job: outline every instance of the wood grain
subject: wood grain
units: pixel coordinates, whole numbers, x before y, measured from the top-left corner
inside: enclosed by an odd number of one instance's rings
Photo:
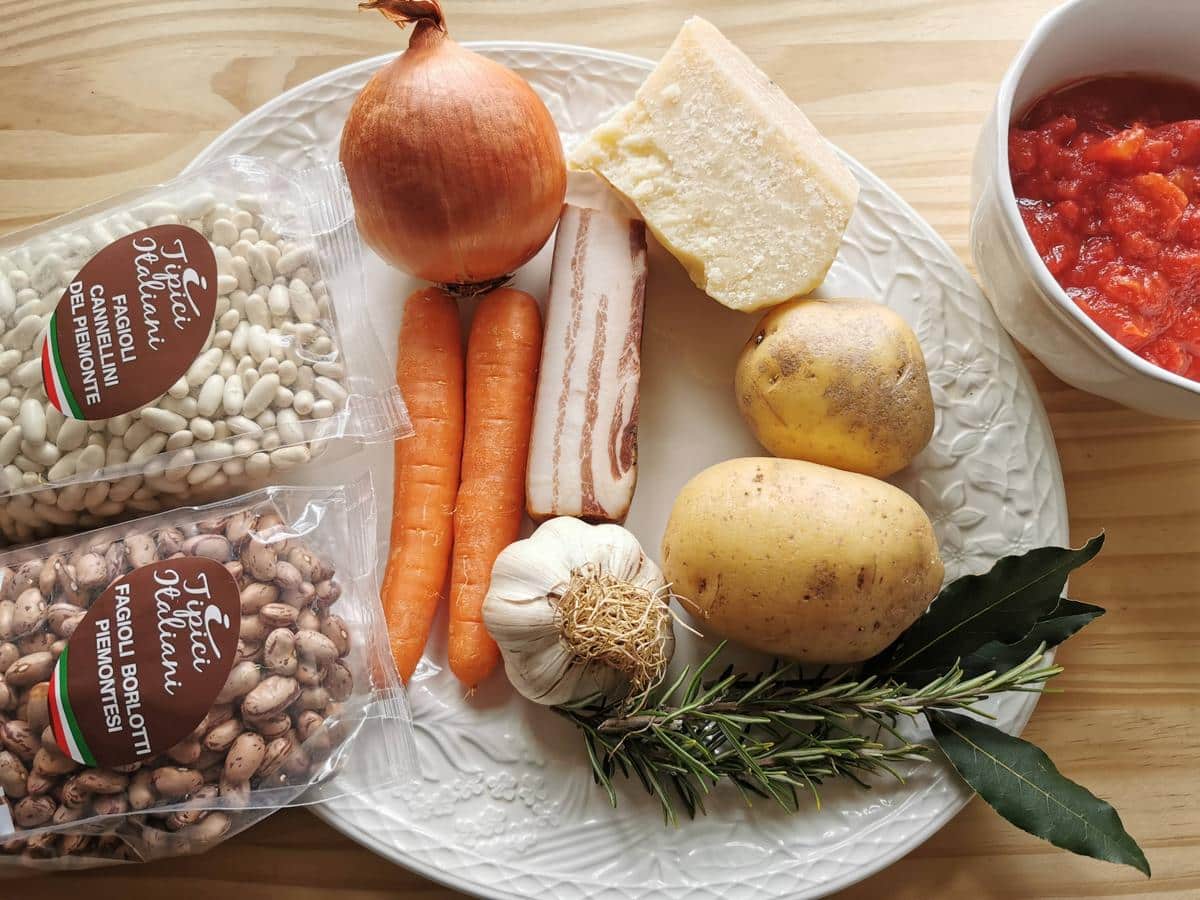
[[[1052,419],[1065,474],[1074,540],[1107,528],[1110,539],[1102,556],[1071,582],[1076,596],[1108,607],[1109,615],[1061,652],[1063,693],[1044,698],[1027,732],[1069,773],[1114,803],[1149,855],[1155,878],[1061,853],[1011,828],[978,801],[911,856],[841,896],[845,898],[1107,898],[1200,897],[1200,629],[1196,614],[1200,581],[1200,427],[1149,418],[1067,388],[1032,359],[1029,363]],[[0,232],[9,231],[108,195],[172,176],[218,133],[271,97],[333,67],[403,46],[404,36],[375,15],[355,12],[352,0],[0,0]],[[999,78],[1027,32],[1053,0],[643,0],[446,0],[452,31],[460,39],[531,39],[591,44],[657,58],[687,13],[699,13],[717,23],[801,103],[822,130],[895,187],[967,259],[969,167],[977,135]],[[204,857],[14,883],[3,894],[31,900],[86,894],[91,900],[213,897],[360,900],[400,896],[439,898],[451,893],[363,851],[303,811],[282,813]]]

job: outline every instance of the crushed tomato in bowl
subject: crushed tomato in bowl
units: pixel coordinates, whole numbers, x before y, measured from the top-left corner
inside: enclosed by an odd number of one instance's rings
[[[1072,300],[1105,331],[1140,356],[1173,373],[1200,381],[1200,89],[1180,82],[1136,76],[1110,76],[1072,85],[1040,99],[1008,133],[1010,174],[1022,219],[1044,263]]]

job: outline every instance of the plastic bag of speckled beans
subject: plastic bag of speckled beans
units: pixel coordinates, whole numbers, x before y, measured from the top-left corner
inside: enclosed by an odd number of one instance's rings
[[[415,772],[411,719],[405,694],[390,657],[375,574],[375,522],[369,478],[339,488],[273,487],[206,507],[181,509],[0,554],[0,878],[33,869],[59,870],[203,852],[281,808],[402,786]]]
[[[359,242],[347,185],[339,164],[290,174],[263,160],[231,156],[165,184],[90,206],[0,241],[0,542],[21,543],[166,508],[229,496],[309,461],[334,439],[391,440],[409,431],[405,408],[366,312]]]

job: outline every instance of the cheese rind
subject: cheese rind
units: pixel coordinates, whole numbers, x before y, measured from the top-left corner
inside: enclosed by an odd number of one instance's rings
[[[853,175],[803,113],[768,77],[706,20],[693,17],[686,22],[665,56],[639,89],[634,101],[592,132],[570,156],[572,167],[597,172],[635,205],[658,240],[682,263],[697,286],[726,306],[751,312],[808,293],[820,284],[833,261],[857,199],[858,185]]]

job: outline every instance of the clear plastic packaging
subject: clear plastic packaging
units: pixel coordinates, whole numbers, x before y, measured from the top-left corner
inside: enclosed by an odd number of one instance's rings
[[[410,431],[403,403],[366,311],[361,252],[347,186],[339,164],[290,173],[258,159],[230,156],[165,184],[100,202],[0,241],[0,538],[18,543],[180,505],[229,496],[309,461],[330,439],[391,440]]]
[[[375,519],[369,477],[341,488],[273,487],[205,507],[185,508],[0,555],[0,877],[35,868],[53,870],[140,861],[207,850],[279,808],[332,799],[346,789],[337,772],[348,770],[375,791],[401,785],[416,773],[410,712],[388,648],[375,569]]]

